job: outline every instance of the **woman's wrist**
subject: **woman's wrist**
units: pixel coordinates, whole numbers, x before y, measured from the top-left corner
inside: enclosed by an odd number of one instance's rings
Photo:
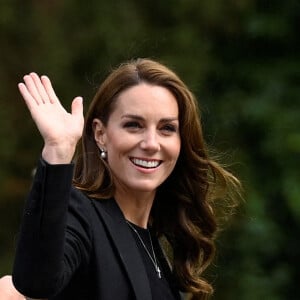
[[[69,145],[67,146],[53,146],[45,145],[42,151],[42,159],[46,161],[49,164],[67,164],[71,163],[76,149],[76,145],[74,146]]]

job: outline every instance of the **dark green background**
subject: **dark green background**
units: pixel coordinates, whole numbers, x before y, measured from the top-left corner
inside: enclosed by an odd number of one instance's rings
[[[31,71],[49,75],[63,104],[68,108],[74,96],[84,96],[86,108],[98,85],[109,69],[124,60],[135,57],[148,57],[160,60],[175,70],[197,96],[201,106],[206,139],[217,152],[222,152],[225,163],[234,162],[232,169],[242,180],[245,191],[245,203],[241,205],[238,215],[221,235],[218,241],[218,256],[208,275],[216,287],[215,300],[237,299],[242,300],[265,299],[300,299],[299,287],[300,267],[299,251],[300,203],[299,169],[300,135],[299,127],[300,123],[300,54],[299,34],[300,24],[300,2],[296,0],[226,0],[159,0],[113,0],[109,1],[89,0],[60,0],[36,1],[3,0],[0,4],[0,155],[1,162],[0,175],[0,276],[11,272],[14,248],[23,202],[30,185],[31,173],[39,156],[42,141],[18,92],[17,85],[23,75]]]

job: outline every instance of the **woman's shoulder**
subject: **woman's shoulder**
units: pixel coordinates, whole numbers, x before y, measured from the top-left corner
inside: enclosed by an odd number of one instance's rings
[[[77,215],[81,215],[82,217],[86,218],[91,222],[96,219],[99,219],[99,213],[107,212],[107,210],[111,210],[109,206],[114,206],[114,199],[98,199],[88,196],[83,190],[79,189],[74,186],[72,186],[71,191],[71,195],[69,203],[69,211],[73,212],[75,211]]]
[[[70,199],[69,203],[69,207],[78,210],[78,212],[87,213],[91,213],[93,209],[93,207],[92,203],[93,199],[91,198],[83,191],[73,186],[72,185]]]
[[[113,220],[113,222],[122,218],[122,213],[116,213],[117,208],[113,198],[109,199],[97,199],[90,197],[83,191],[75,187],[72,187],[68,210],[68,217],[67,226],[68,228],[76,231],[83,230],[91,241],[96,235],[97,237],[100,230],[107,227],[107,220]]]

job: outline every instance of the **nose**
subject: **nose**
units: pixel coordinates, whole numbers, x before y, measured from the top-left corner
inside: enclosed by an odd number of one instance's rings
[[[140,146],[143,150],[153,152],[159,151],[160,150],[160,146],[158,134],[157,134],[156,130],[152,129],[148,129],[150,130],[145,131],[143,135],[143,138],[140,144]]]

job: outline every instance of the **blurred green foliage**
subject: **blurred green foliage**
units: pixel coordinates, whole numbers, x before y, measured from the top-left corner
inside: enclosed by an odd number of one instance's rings
[[[166,0],[162,1],[146,0],[85,1],[31,0],[26,1],[4,0],[0,4],[0,83],[0,156],[1,160],[0,177],[0,214],[1,218],[0,237],[0,276],[11,272],[14,249],[24,198],[30,186],[31,174],[42,146],[40,137],[20,96],[16,86],[24,74],[33,71],[49,75],[63,104],[68,107],[75,96],[82,94],[87,104],[109,69],[124,60],[136,57],[150,57],[164,62],[178,73],[198,97],[203,115],[203,123],[208,142],[217,150],[225,153],[224,160],[236,162],[231,168],[241,179],[245,189],[245,203],[241,205],[239,212],[219,238],[217,259],[208,274],[216,289],[214,299],[222,300],[233,299],[249,300],[258,299],[300,299],[298,283],[300,277],[299,242],[298,236],[300,225],[300,155],[300,108],[299,104],[300,88],[300,43],[299,39],[300,17],[300,3],[296,0],[279,1],[255,0]]]

